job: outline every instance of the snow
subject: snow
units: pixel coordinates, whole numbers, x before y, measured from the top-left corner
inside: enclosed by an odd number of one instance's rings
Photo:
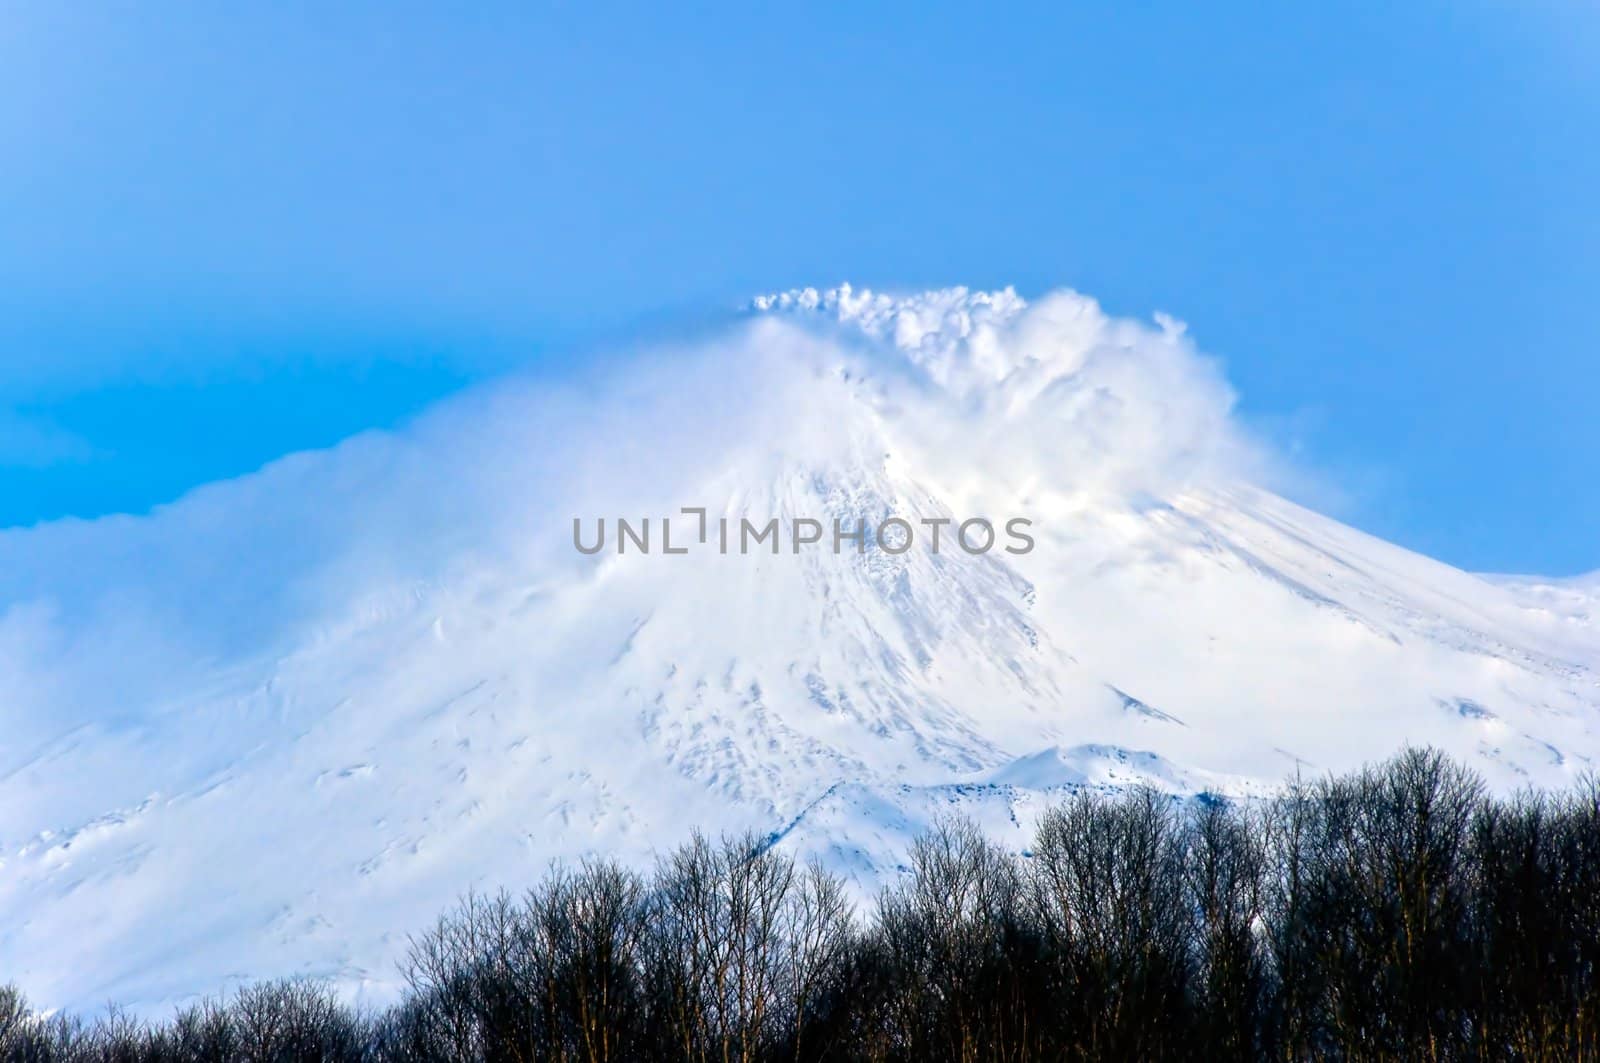
[[[944,291],[899,298],[844,289],[775,294],[728,334],[630,360],[625,369],[557,390],[515,381],[450,402],[399,434],[370,434],[195,493],[152,514],[0,532],[0,972],[45,1006],[93,1007],[112,999],[145,1011],[255,977],[324,976],[365,1000],[392,997],[404,943],[466,889],[530,884],[551,861],[600,851],[643,865],[692,829],[754,829],[851,875],[863,896],[898,871],[908,839],[939,816],[960,810],[1020,850],[1039,811],[1070,789],[1147,783],[1175,793],[1264,793],[1290,775],[1347,769],[1411,743],[1434,743],[1477,768],[1494,787],[1565,784],[1600,756],[1600,613],[1594,582],[1478,577],[1410,553],[1295,505],[1262,485],[1281,472],[1234,424],[1227,382],[1178,324],[1119,321],[1082,296]],[[571,543],[572,518],[659,518],[701,504],[713,520],[1030,517],[1038,546],[1028,555],[808,550],[797,554],[579,555]]]

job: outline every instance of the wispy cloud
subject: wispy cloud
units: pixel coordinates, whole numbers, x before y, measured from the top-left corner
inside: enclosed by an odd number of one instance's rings
[[[42,468],[64,463],[91,460],[95,455],[95,449],[87,440],[55,424],[47,418],[0,406],[0,467]]]
[[[1234,422],[1232,393],[1217,366],[1170,319],[1148,324],[1107,316],[1091,298],[1062,291],[1028,303],[1012,292],[939,291],[898,298],[842,289],[763,298],[761,311],[692,342],[638,352],[557,386],[511,377],[442,402],[399,431],[365,433],[329,450],[292,455],[248,476],[203,487],[145,516],[62,522],[0,533],[0,692],[23,716],[48,729],[180,692],[198,661],[225,661],[306,639],[373,599],[459,572],[492,555],[531,581],[571,568],[570,523],[574,514],[664,513],[737,476],[825,466],[845,449],[908,460],[955,505],[1013,505],[1043,491],[1126,500],[1169,494],[1201,479],[1258,475],[1272,463]],[[0,423],[0,455],[64,461],[87,454],[82,443],[14,417]]]

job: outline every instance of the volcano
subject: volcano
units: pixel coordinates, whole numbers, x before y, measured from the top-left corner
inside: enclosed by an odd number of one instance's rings
[[[1122,321],[1070,291],[1036,299],[959,289],[896,297],[844,289],[768,295],[717,335],[600,360],[583,378],[510,380],[454,398],[397,433],[372,433],[197,491],[153,513],[0,532],[0,972],[45,1005],[152,1008],[263,976],[312,975],[378,1001],[395,993],[404,943],[464,891],[530,884],[550,863],[600,852],[643,865],[691,831],[752,830],[836,868],[866,893],[896,875],[907,839],[940,816],[958,811],[1020,850],[1038,810],[1075,788],[1150,784],[1176,794],[1250,795],[1429,743],[1473,766],[1497,789],[1564,784],[1600,758],[1600,583],[1471,575],[1366,535],[1282,497],[1295,478],[1238,427],[1226,379],[1174,320]],[[749,549],[720,547],[720,522],[778,531]],[[592,553],[593,528],[654,525],[652,548],[615,534]],[[992,549],[970,550],[951,533],[978,519],[999,531]],[[1031,547],[1005,536],[1021,520]]]

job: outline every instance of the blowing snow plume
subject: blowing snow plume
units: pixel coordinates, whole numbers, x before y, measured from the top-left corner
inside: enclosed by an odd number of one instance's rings
[[[601,850],[643,862],[689,827],[757,829],[848,874],[865,890],[894,873],[904,842],[939,811],[960,806],[1009,844],[1021,844],[1037,808],[1066,789],[1147,782],[1174,792],[1261,792],[1295,771],[1343,770],[1412,742],[1438,745],[1502,786],[1564,782],[1595,757],[1600,641],[1592,589],[1559,610],[1538,587],[1482,580],[1375,540],[1278,498],[1263,487],[1273,466],[1231,420],[1232,391],[1176,323],[1112,319],[1084,296],[946,291],[896,298],[845,289],[763,296],[752,314],[705,341],[642,353],[608,374],[551,386],[513,380],[445,402],[400,433],[373,433],[199,490],[151,514],[0,532],[0,969],[52,1006],[117,1000],[145,1008],[244,978],[309,973],[382,998],[396,987],[397,927],[423,927],[464,888],[529,883],[550,860]],[[1024,518],[1031,549],[930,549],[926,529]],[[719,522],[779,525],[779,541],[721,551]],[[874,530],[860,540],[795,545],[801,524]],[[592,537],[603,519],[610,535],[597,553],[576,548],[574,521]],[[620,518],[651,533],[649,550],[618,536]],[[913,544],[874,533],[905,525]],[[664,520],[681,554],[661,550]]]

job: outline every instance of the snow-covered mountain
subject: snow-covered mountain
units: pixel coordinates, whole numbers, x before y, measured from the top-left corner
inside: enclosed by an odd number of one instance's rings
[[[392,992],[403,942],[467,888],[530,882],[551,860],[600,851],[643,863],[691,830],[755,828],[852,874],[864,888],[893,874],[907,838],[940,813],[959,808],[1019,846],[1036,811],[1069,787],[1149,782],[1176,792],[1262,792],[1291,775],[1349,768],[1409,743],[1435,743],[1476,767],[1497,787],[1564,783],[1600,758],[1600,584],[1473,576],[1392,546],[1290,503],[1264,487],[1287,475],[1234,425],[1229,387],[1175,323],[1118,321],[1081,296],[943,291],[898,299],[843,290],[773,295],[719,338],[609,361],[586,380],[510,382],[450,401],[400,433],[363,436],[200,491],[152,514],[0,532],[0,974],[48,1005],[153,1007],[245,978],[310,973],[380,997]],[[880,525],[894,517],[916,531],[908,548],[793,546],[796,521]],[[970,554],[947,540],[956,523],[1026,519],[1032,550]],[[718,519],[780,522],[779,553],[716,550]],[[653,525],[652,551],[616,552],[616,518]],[[593,556],[574,547],[574,518],[588,540],[602,517],[612,538]],[[949,518],[943,550],[931,550],[924,522]],[[705,544],[683,507],[707,510]],[[661,552],[662,518],[685,554]]]

